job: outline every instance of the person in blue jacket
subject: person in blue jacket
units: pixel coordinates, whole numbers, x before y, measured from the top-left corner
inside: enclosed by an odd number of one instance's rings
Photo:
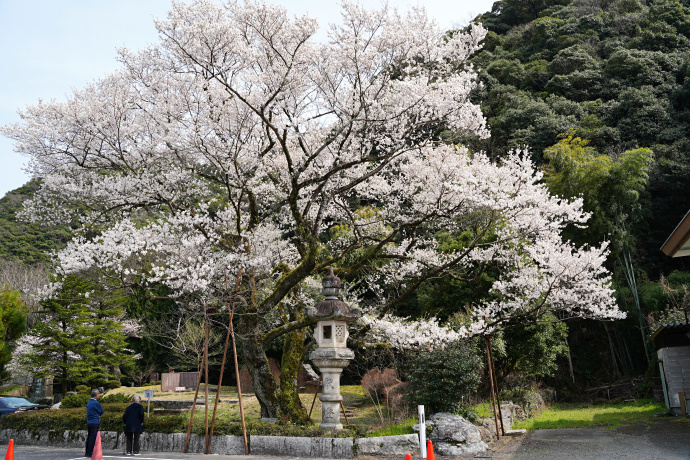
[[[132,399],[132,403],[126,409],[123,416],[123,423],[125,424],[126,450],[125,455],[140,455],[140,436],[143,431],[144,415],[144,409],[140,402],[140,397],[135,395]]]
[[[86,448],[85,457],[92,457],[98,431],[99,431],[100,421],[100,416],[105,412],[98,400],[100,393],[98,389],[92,389],[91,394],[91,398],[87,403],[86,409],[87,421],[87,431]]]

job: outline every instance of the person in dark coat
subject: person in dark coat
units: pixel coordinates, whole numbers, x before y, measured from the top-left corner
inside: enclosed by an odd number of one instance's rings
[[[126,439],[126,450],[125,455],[140,455],[140,436],[143,431],[144,415],[144,409],[140,402],[140,397],[135,395],[132,399],[132,403],[126,409],[123,416],[123,422],[125,426],[124,430]]]
[[[86,409],[87,421],[87,431],[86,448],[85,457],[92,457],[98,431],[99,431],[100,421],[100,416],[105,412],[98,400],[100,393],[98,389],[93,389],[91,392],[91,398],[87,403]]]

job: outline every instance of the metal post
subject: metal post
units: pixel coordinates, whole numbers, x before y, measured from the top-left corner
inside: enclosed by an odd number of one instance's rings
[[[148,401],[147,404],[147,418],[150,417],[150,403],[151,399],[153,396],[153,390],[149,389],[148,389],[144,391],[145,395],[145,399],[146,397]]]

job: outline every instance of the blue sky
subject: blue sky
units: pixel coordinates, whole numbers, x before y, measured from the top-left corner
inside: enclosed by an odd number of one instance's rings
[[[18,122],[17,109],[36,103],[40,99],[64,100],[70,92],[117,69],[116,48],[123,46],[132,49],[139,49],[156,42],[157,37],[152,18],[162,18],[170,8],[171,0],[0,0],[0,125]],[[444,28],[466,24],[476,15],[491,9],[494,0],[427,0],[420,2],[413,0],[389,0],[388,5],[404,8],[410,5],[423,4],[430,15]],[[27,182],[30,177],[22,171],[27,159],[14,151],[11,140],[0,136],[0,197]],[[305,13],[317,18],[322,28],[329,23],[339,21],[339,10],[337,1],[321,0],[273,0],[269,2],[284,5],[290,13],[301,15]],[[381,2],[370,1],[362,3],[376,7]]]

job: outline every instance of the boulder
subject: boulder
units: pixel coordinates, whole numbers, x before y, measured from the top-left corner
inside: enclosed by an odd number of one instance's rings
[[[488,445],[483,441],[480,432],[476,426],[461,416],[448,413],[437,413],[428,418],[426,422],[426,428],[427,438],[433,442],[434,454],[444,456],[455,456],[473,454],[488,450]],[[418,431],[418,426],[415,426],[415,430]]]
[[[524,412],[520,406],[511,402],[506,402],[501,405],[501,411],[503,418],[503,425],[506,432],[512,429],[512,425],[515,420],[524,420]],[[482,438],[486,443],[491,442],[497,439],[496,432],[496,425],[493,417],[479,418],[478,427]]]

